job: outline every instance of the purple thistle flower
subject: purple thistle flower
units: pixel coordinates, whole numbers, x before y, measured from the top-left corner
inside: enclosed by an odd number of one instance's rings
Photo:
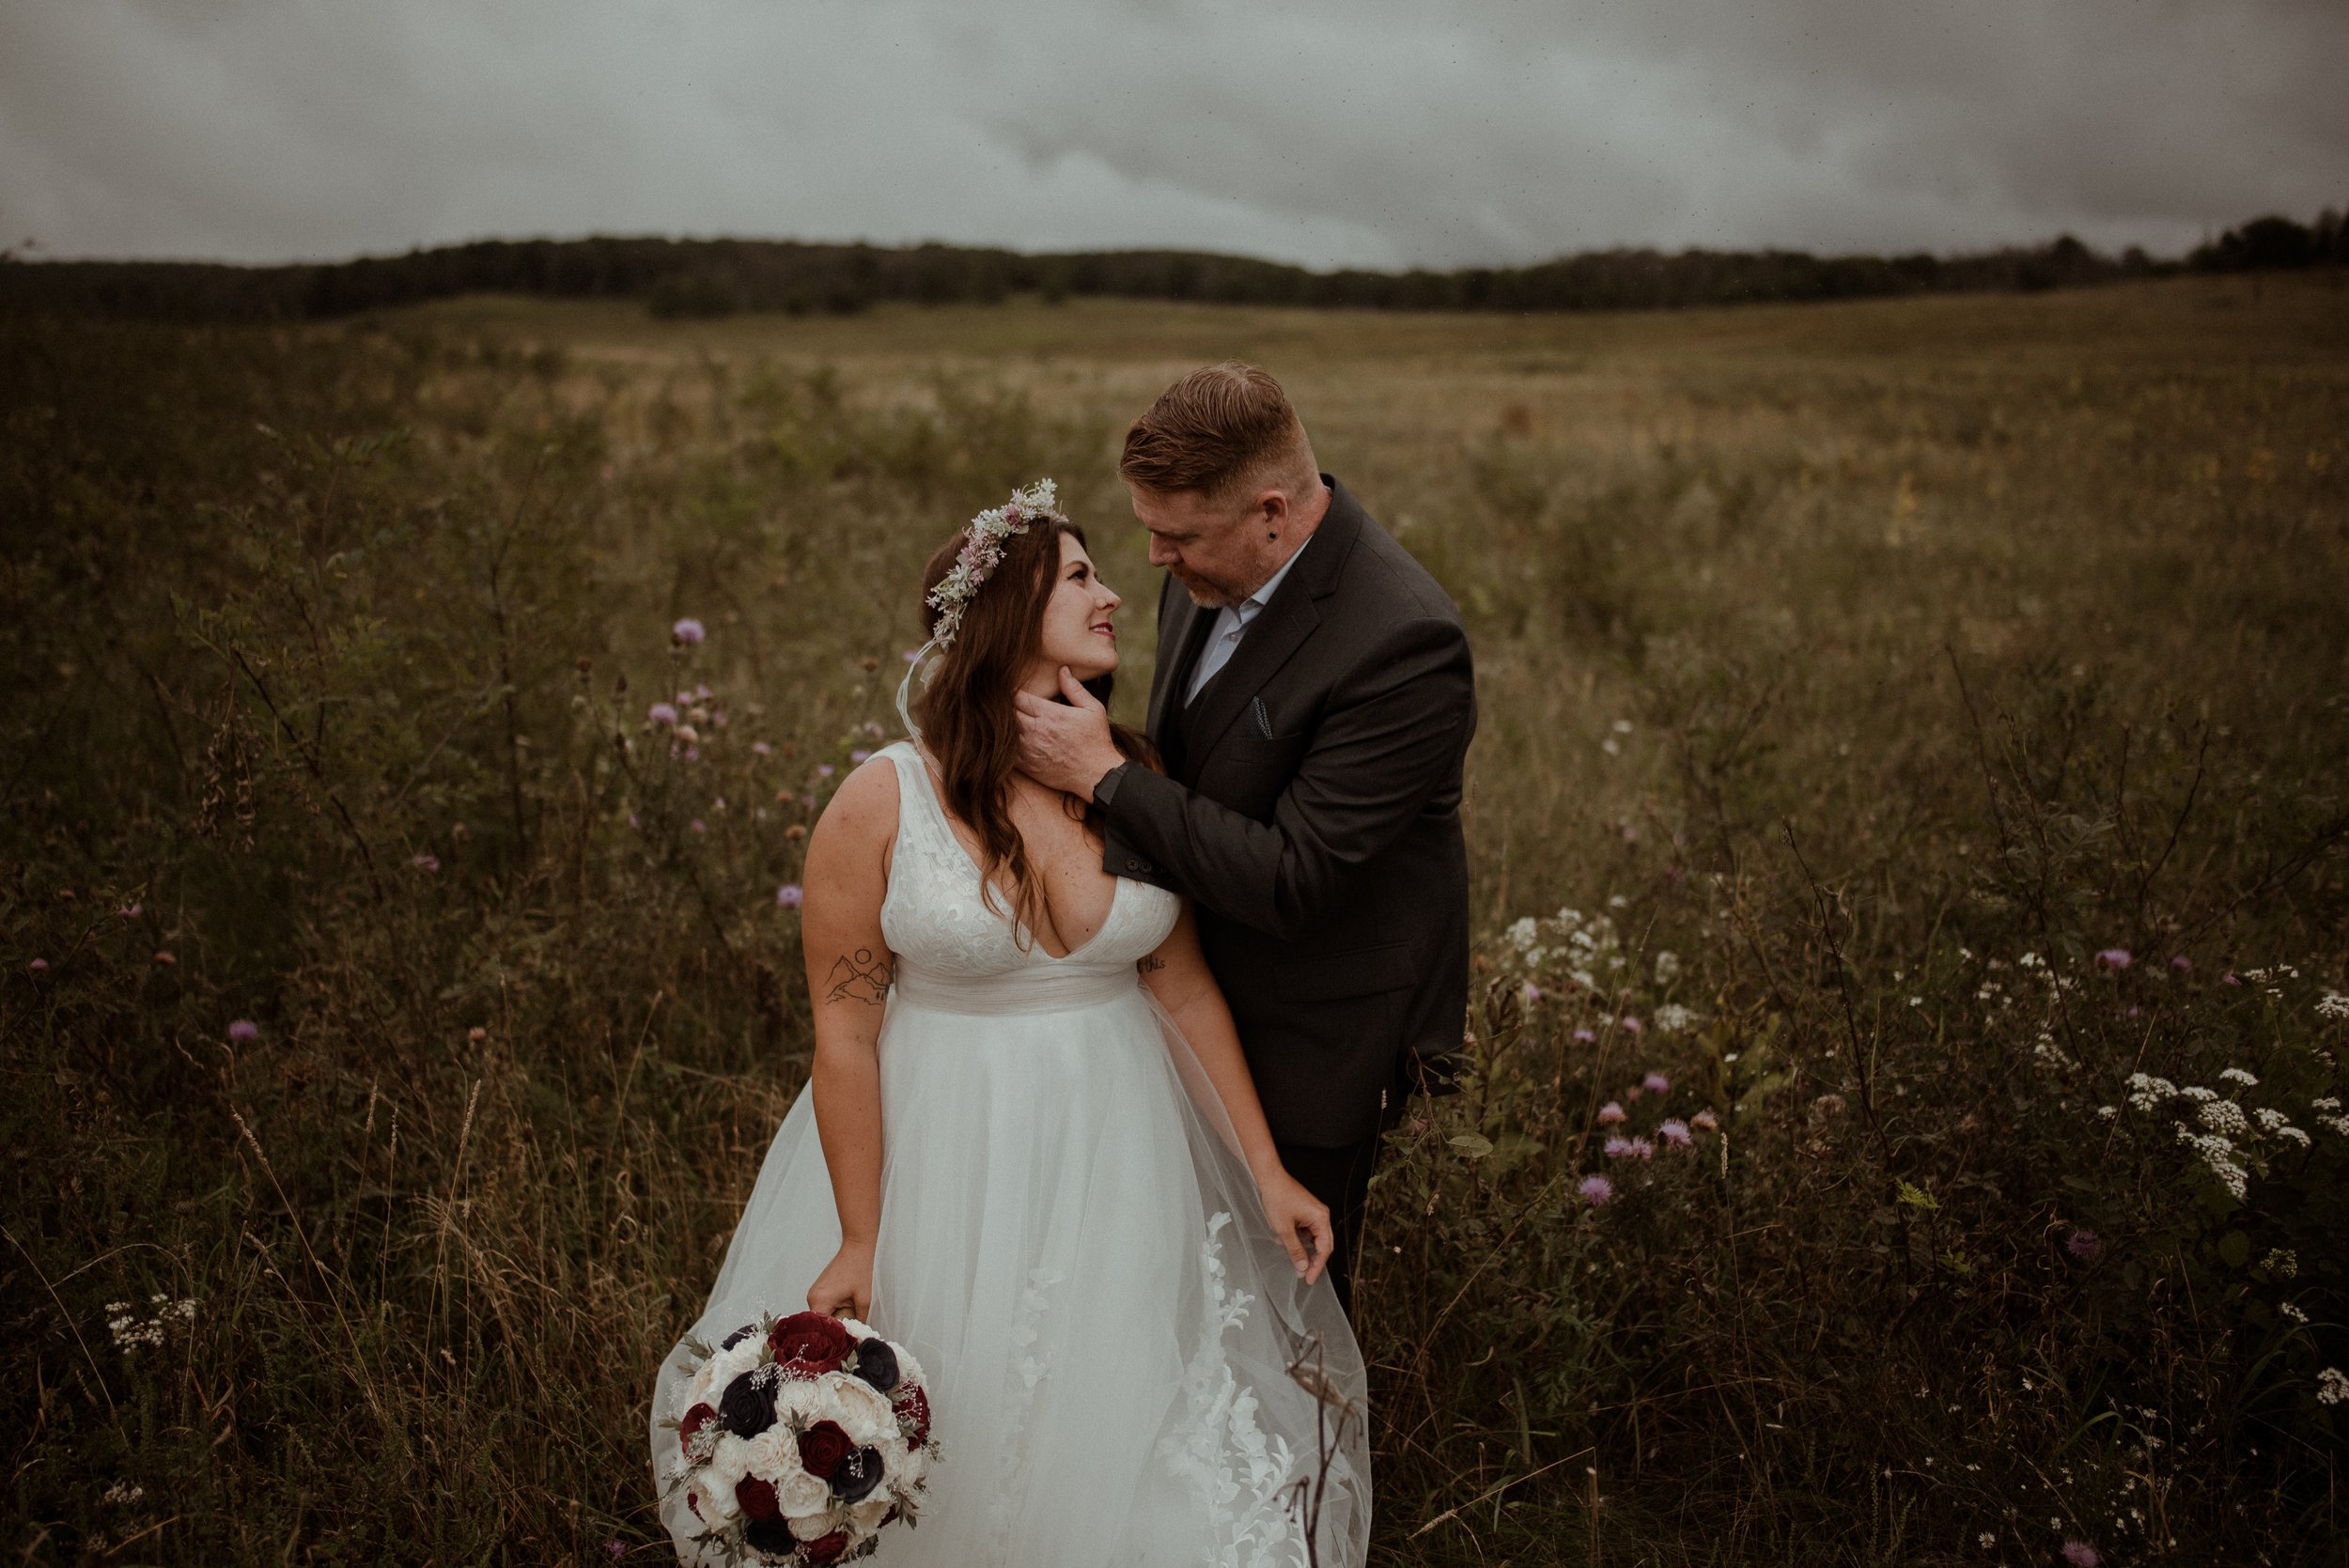
[[[2128,969],[2133,961],[2132,955],[2125,949],[2115,947],[2100,951],[2094,956],[2094,962],[2100,967],[2117,970]]]
[[[771,748],[769,743],[762,740],[753,742],[751,748],[753,754],[761,757],[769,756],[771,753]]]
[[[237,1019],[227,1025],[226,1035],[229,1040],[240,1044],[252,1042],[258,1037],[259,1032],[257,1024],[248,1019]]]
[[[441,867],[437,857],[428,852],[419,852],[412,857],[412,864],[428,873],[438,873]]]
[[[678,710],[667,702],[656,702],[650,706],[647,711],[647,718],[652,723],[674,726],[678,721]]]
[[[1578,1043],[1595,1043],[1596,1036],[1594,1031],[1587,1028],[1577,1028],[1572,1032],[1572,1039]]]
[[[1710,1109],[1703,1109],[1697,1111],[1690,1119],[1690,1126],[1699,1129],[1710,1131],[1718,1130],[1718,1118]]]
[[[132,902],[121,906],[117,912],[119,917],[125,919],[136,919],[142,912],[142,908],[138,903]]]
[[[616,1561],[626,1556],[627,1549],[623,1543],[616,1539],[606,1541],[604,1547],[607,1556]]]
[[[1642,1088],[1648,1092],[1660,1094],[1670,1091],[1670,1079],[1661,1073],[1650,1072],[1644,1076],[1641,1081]]]
[[[691,763],[698,761],[699,753],[697,746],[689,745],[682,750],[681,758],[684,762]]]
[[[1614,1198],[1613,1185],[1605,1175],[1592,1174],[1581,1179],[1577,1188],[1585,1201],[1594,1206],[1603,1206]]]
[[[706,832],[706,825],[703,819],[697,817],[690,820],[689,827],[692,831],[698,833]]]
[[[1626,1114],[1622,1105],[1618,1101],[1610,1100],[1602,1105],[1596,1112],[1596,1120],[1603,1125],[1613,1125],[1625,1122]]]
[[[2099,1554],[2086,1543],[2074,1539],[2068,1539],[2062,1544],[2061,1556],[2074,1568],[2098,1568],[2101,1560]]]
[[[1633,1141],[1621,1136],[1610,1136],[1603,1143],[1602,1152],[1607,1157],[1613,1158],[1625,1157],[1633,1152]]]
[[[2100,1255],[2104,1245],[2100,1237],[2092,1230],[2081,1228],[2071,1231],[2065,1241],[2065,1248],[2070,1256],[2084,1262],[2091,1262]]]
[[[776,904],[784,908],[800,908],[803,902],[803,890],[800,884],[786,882],[779,887],[776,893]]]
[[[673,626],[671,634],[674,643],[680,645],[692,645],[701,644],[705,640],[706,632],[703,623],[692,616],[678,619]]]
[[[705,684],[694,687],[694,696],[696,700],[705,701],[708,700],[713,694],[710,688]]]
[[[49,962],[44,958],[36,957],[30,961],[28,968],[31,972],[38,973],[46,972],[50,967]]]
[[[2176,955],[2170,961],[2170,968],[2174,970],[2181,972],[2190,971],[2193,966],[2189,957],[2184,955]]]
[[[2241,983],[2240,979],[2232,970],[2229,970],[2223,975],[2220,983],[2228,986],[2240,986]]]
[[[1641,1034],[1643,1027],[1641,1019],[1636,1017],[1625,1016],[1618,1020],[1621,1028],[1626,1032],[1634,1036]]]
[[[833,765],[827,763],[818,765],[816,770],[818,778],[831,778],[836,770]]]
[[[1651,1158],[1655,1152],[1655,1147],[1651,1141],[1644,1137],[1634,1137],[1628,1141],[1626,1153],[1631,1157],[1642,1159]]]
[[[1520,994],[1522,1002],[1529,1006],[1539,1002],[1542,997],[1541,989],[1530,979],[1522,985]]]
[[[1659,1123],[1657,1132],[1667,1144],[1674,1146],[1688,1146],[1691,1141],[1689,1129],[1687,1124],[1676,1118],[1668,1118]]]
[[[848,756],[851,764],[860,765],[870,759],[871,753],[869,750],[862,749],[851,750]]]

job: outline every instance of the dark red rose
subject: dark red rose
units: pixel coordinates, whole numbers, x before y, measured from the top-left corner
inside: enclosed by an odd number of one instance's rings
[[[686,1494],[689,1509],[697,1520],[702,1517],[697,1493],[689,1490]]]
[[[826,1421],[815,1423],[799,1436],[799,1452],[803,1465],[810,1474],[828,1483],[843,1459],[855,1451],[857,1446],[837,1423]]]
[[[799,1312],[777,1322],[770,1331],[769,1343],[776,1361],[791,1375],[810,1377],[843,1367],[856,1347],[854,1338],[840,1321],[826,1313]]]
[[[773,1519],[780,1514],[777,1493],[771,1483],[753,1476],[746,1476],[735,1484],[735,1500],[742,1513],[754,1520]]]
[[[679,1424],[680,1446],[690,1451],[693,1436],[704,1427],[718,1422],[719,1412],[708,1403],[698,1403],[690,1408]]]
[[[832,1563],[845,1552],[849,1543],[846,1530],[835,1530],[824,1536],[800,1544],[800,1552],[808,1564],[819,1565]]]
[[[893,1405],[910,1446],[918,1448],[926,1441],[930,1428],[931,1415],[926,1393],[920,1387],[914,1387],[902,1391]]]

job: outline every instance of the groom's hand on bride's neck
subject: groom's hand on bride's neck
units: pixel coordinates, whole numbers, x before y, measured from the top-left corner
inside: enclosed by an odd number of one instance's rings
[[[1096,784],[1125,760],[1112,740],[1106,708],[1064,666],[1059,670],[1060,700],[1048,699],[1024,691],[1016,694],[1019,737],[1019,768],[1030,777],[1049,787],[1090,801]]]

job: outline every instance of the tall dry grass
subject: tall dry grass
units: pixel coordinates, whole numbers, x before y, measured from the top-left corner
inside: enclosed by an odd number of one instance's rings
[[[0,483],[8,684],[0,999],[9,1169],[4,1259],[17,1550],[28,1560],[558,1560],[660,1550],[639,1442],[649,1370],[697,1302],[808,1049],[793,916],[774,900],[836,772],[885,733],[921,558],[962,516],[1039,472],[1058,475],[1121,587],[1149,589],[1109,465],[1121,421],[1188,365],[1238,351],[1284,376],[1336,470],[1436,572],[1470,616],[1484,691],[1468,815],[1482,939],[1469,1083],[1399,1133],[1380,1183],[1362,1288],[1388,1562],[2049,1561],[2072,1539],[2113,1560],[2339,1561],[2343,1282],[2342,976],[2349,367],[2334,289],[2201,281],[2080,296],[1517,322],[1087,304],[659,328],[618,312],[482,302],[304,333],[0,326]],[[2232,1122],[2133,1073],[2240,1108],[2229,1155],[2178,1141]],[[660,698],[684,708],[691,748],[644,718]]]

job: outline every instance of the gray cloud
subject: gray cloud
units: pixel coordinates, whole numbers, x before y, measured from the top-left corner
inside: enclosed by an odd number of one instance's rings
[[[1611,243],[1961,250],[2072,231],[2095,243],[2170,250],[2264,209],[2307,213],[2349,197],[2349,101],[2333,79],[2349,53],[2349,11],[2329,0],[1998,0],[1887,6],[1876,0],[1639,0],[1512,1],[1294,0],[1279,8],[1206,0],[1043,0],[990,8],[934,0],[25,0],[0,12],[0,233],[65,255],[325,257],[493,235],[644,232],[997,243],[1033,249],[1173,244],[1261,254],[1324,266],[1517,262]]]

